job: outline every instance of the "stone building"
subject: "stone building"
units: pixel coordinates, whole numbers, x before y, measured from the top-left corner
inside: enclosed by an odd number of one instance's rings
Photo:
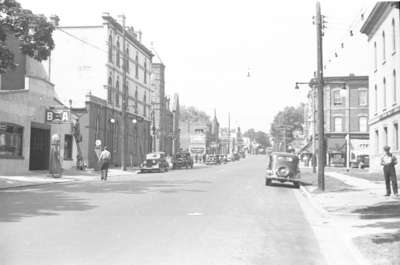
[[[49,155],[51,135],[58,134],[60,138],[60,155],[63,169],[73,168],[76,162],[76,147],[74,143],[73,136],[70,110],[57,99],[53,83],[50,82],[46,71],[42,64],[28,56],[20,53],[17,40],[9,37],[6,43],[14,53],[17,66],[15,70],[10,70],[0,76],[0,174],[12,174],[25,173],[30,170],[47,170],[49,166]],[[61,114],[57,119],[49,112]]]
[[[179,99],[178,94],[174,95],[173,101],[172,103],[170,97],[166,95],[165,88],[165,66],[157,53],[153,49],[153,53],[156,54],[153,61],[152,68],[152,87],[153,91],[152,102],[152,112],[154,124],[153,125],[154,132],[153,139],[153,151],[163,151],[170,155],[180,148],[175,144],[178,137],[179,123]]]
[[[370,101],[369,116],[369,130],[371,139],[370,156],[370,169],[372,172],[381,170],[380,162],[380,158],[383,153],[383,147],[388,144],[395,155],[400,155],[399,131],[400,113],[400,93],[399,89],[400,61],[399,53],[400,41],[400,21],[399,2],[377,2],[365,21],[361,28],[361,32],[367,35],[368,41],[370,62],[369,73],[369,84],[370,88],[369,97]]]
[[[150,75],[152,67],[152,53],[141,41],[142,33],[130,27],[123,28],[123,22],[105,13],[98,24],[92,25],[66,26],[57,26],[53,36],[56,46],[49,61],[49,67],[52,81],[57,84],[57,93],[63,102],[72,101],[73,109],[79,112],[82,135],[82,146],[83,158],[88,161],[88,166],[94,168],[97,164],[97,156],[94,150],[96,141],[103,146],[107,145],[110,149],[112,156],[112,164],[116,166],[121,164],[121,148],[123,143],[121,127],[122,121],[122,106],[126,101],[127,110],[126,123],[128,138],[127,142],[126,165],[138,165],[144,158],[145,154],[151,151],[151,102],[152,92]]]
[[[368,76],[356,76],[352,75],[346,76],[324,77],[325,84],[324,91],[324,107],[325,131],[327,154],[327,165],[332,166],[347,166],[347,156],[350,156],[349,162],[356,159],[356,155],[368,154],[369,137],[368,128],[368,108],[369,104],[368,95]],[[316,122],[314,122],[313,110],[316,110],[316,93],[311,90],[308,95],[308,103],[306,107],[307,113],[305,113],[305,138],[308,139],[308,147],[303,147],[303,151],[311,152],[312,148],[312,136]],[[318,139],[318,133],[316,129],[316,139]],[[317,118],[316,111],[315,112],[315,121]],[[313,108],[312,104],[315,104]]]

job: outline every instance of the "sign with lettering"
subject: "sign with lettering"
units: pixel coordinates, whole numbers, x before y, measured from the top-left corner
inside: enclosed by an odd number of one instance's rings
[[[45,111],[45,121],[48,123],[67,122],[71,122],[71,118],[70,111],[67,109],[50,109]]]

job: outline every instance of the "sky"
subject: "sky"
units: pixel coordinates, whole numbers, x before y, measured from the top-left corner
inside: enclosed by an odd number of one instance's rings
[[[275,114],[286,106],[296,106],[305,101],[308,87],[304,86],[299,90],[294,90],[295,82],[309,81],[313,76],[316,66],[316,31],[312,22],[315,11],[315,1],[218,0],[204,0],[200,1],[184,0],[117,0],[109,1],[73,0],[65,1],[43,0],[19,0],[23,7],[30,9],[35,13],[49,16],[56,13],[60,18],[60,26],[81,25],[97,25],[101,23],[102,12],[109,12],[113,17],[124,13],[127,19],[127,24],[143,32],[143,43],[148,46],[152,44],[166,66],[166,92],[171,95],[178,92],[181,105],[194,106],[205,111],[212,117],[215,108],[221,126],[227,126],[229,112],[231,117],[231,126],[239,126],[244,130],[251,128],[268,132],[271,123]],[[351,1],[326,0],[321,2],[322,13],[327,21],[324,38],[324,59],[327,64],[325,75],[367,74],[368,57],[366,37],[360,34],[357,28],[362,24],[361,13],[365,11],[365,19],[373,2],[357,0]],[[355,28],[354,36],[350,37],[349,28]],[[343,41],[345,48],[340,48]],[[333,56],[336,50],[338,57]]]

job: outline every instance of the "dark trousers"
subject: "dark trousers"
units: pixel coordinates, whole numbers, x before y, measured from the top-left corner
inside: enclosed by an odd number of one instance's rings
[[[394,166],[390,165],[388,165],[383,167],[385,181],[386,187],[386,192],[389,196],[391,193],[391,187],[390,187],[392,184],[392,189],[394,194],[398,194],[398,190],[397,179],[395,170]]]
[[[101,166],[101,180],[107,180],[108,174],[109,163],[105,161],[104,161]]]

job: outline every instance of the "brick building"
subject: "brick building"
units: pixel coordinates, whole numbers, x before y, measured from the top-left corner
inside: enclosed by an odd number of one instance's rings
[[[377,2],[362,26],[361,32],[368,36],[368,41],[370,62],[369,73],[369,81],[370,89],[369,96],[370,100],[369,121],[371,142],[370,155],[370,171],[375,172],[381,170],[380,162],[380,158],[383,154],[383,147],[389,144],[393,153],[398,156],[400,155],[399,131],[400,113],[400,94],[399,87],[400,59],[399,55],[400,39],[400,21],[399,2]]]
[[[350,75],[348,76],[324,77],[325,84],[324,91],[324,108],[325,130],[327,153],[327,165],[332,166],[345,166],[347,163],[347,150],[349,150],[350,160],[355,160],[357,155],[368,154],[369,137],[368,126],[368,76],[361,76]],[[308,140],[309,144],[309,148],[302,148],[312,151],[312,134],[315,126],[313,110],[316,110],[316,94],[310,91],[308,95],[308,103],[306,107],[305,120],[305,136]],[[316,130],[316,140],[318,135]],[[315,106],[311,106],[314,102]],[[348,137],[351,140],[347,141]]]
[[[122,28],[123,22],[116,20],[105,12],[98,24],[92,25],[68,26],[57,26],[53,36],[56,46],[49,61],[49,67],[52,81],[57,84],[57,92],[63,102],[71,101],[74,109],[80,117],[81,132],[83,136],[82,146],[83,158],[88,161],[88,166],[92,168],[97,166],[97,156],[94,150],[96,140],[101,140],[102,146],[107,145],[111,150],[113,165],[121,165],[121,147],[123,143],[121,128],[122,118],[122,104],[126,101],[127,111],[126,119],[128,139],[126,148],[127,152],[125,164],[131,166],[139,164],[151,149],[151,137],[150,133],[151,121],[151,99],[152,89],[150,83],[150,77],[153,53],[141,43],[141,31],[136,31],[131,27]],[[126,74],[126,92],[124,96],[124,74]]]

